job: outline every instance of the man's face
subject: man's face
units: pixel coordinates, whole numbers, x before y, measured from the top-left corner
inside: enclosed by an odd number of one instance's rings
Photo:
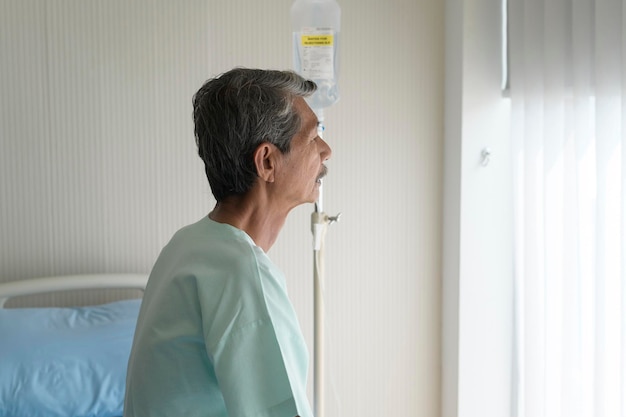
[[[284,155],[277,180],[279,188],[283,191],[287,204],[292,208],[303,203],[311,203],[317,200],[321,183],[321,178],[326,172],[326,168],[323,164],[331,155],[332,151],[328,145],[318,134],[318,119],[303,98],[298,97],[293,104],[301,119],[301,128],[291,141],[290,151]]]

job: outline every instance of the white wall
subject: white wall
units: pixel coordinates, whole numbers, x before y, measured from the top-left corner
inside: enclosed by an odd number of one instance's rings
[[[511,415],[512,344],[513,330],[513,295],[511,154],[509,136],[509,102],[500,93],[501,71],[500,0],[446,0],[445,173],[443,279],[442,417],[507,417]],[[489,164],[481,166],[481,152],[488,147],[492,153]]]
[[[160,249],[176,229],[205,215],[214,204],[195,150],[191,120],[191,96],[206,78],[235,66],[291,68],[290,1],[138,1],[0,0],[0,190],[0,280],[7,281],[48,275],[113,271],[148,272]],[[430,417],[440,415],[440,304],[443,142],[443,5],[440,0],[342,0],[342,46],[341,101],[327,111],[326,136],[334,151],[325,188],[325,209],[330,214],[343,213],[341,222],[329,229],[326,244],[326,291],[329,375],[327,399],[330,415],[367,416],[401,415]],[[312,347],[312,312],[310,207],[300,207],[293,212],[270,255],[287,274],[289,288],[308,342]],[[62,302],[82,302],[82,294]]]

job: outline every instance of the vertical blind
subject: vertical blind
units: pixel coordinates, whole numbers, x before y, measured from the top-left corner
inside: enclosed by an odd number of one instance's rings
[[[508,14],[511,117],[514,162],[516,293],[516,370],[514,415],[521,417],[626,417],[626,243],[624,239],[626,228],[625,112],[626,74],[626,2],[621,0],[508,0]]]

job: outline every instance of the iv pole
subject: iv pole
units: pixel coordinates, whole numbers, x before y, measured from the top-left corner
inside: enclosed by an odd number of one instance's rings
[[[318,135],[322,138],[324,130],[323,108],[334,103],[338,98],[338,94],[330,95],[327,82],[333,82],[337,74],[335,55],[337,51],[337,38],[340,28],[340,7],[335,0],[295,0],[291,8],[292,27],[294,31],[294,63],[297,71],[306,78],[323,83],[317,87],[323,89],[314,92],[314,96],[324,91],[329,97],[318,97],[322,100],[312,100],[312,109],[318,117]],[[330,217],[324,212],[323,201],[323,184],[320,184],[319,195],[311,217],[311,229],[313,234],[314,310],[314,398],[313,411],[315,417],[325,417],[325,392],[324,388],[325,374],[324,283],[324,243],[327,227],[341,216]]]
[[[341,213],[333,217],[329,217],[323,210],[323,185],[320,185],[318,201],[314,204],[314,211],[311,216],[311,227],[314,239],[313,256],[314,288],[314,415],[317,417],[324,417],[325,403],[325,395],[323,382],[325,381],[325,337],[324,321],[325,313],[323,292],[324,294],[324,244],[326,232],[329,225],[339,220]],[[319,119],[318,133],[321,138],[324,131],[322,111],[316,111]]]

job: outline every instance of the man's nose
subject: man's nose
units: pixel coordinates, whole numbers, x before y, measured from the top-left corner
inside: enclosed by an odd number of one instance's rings
[[[320,154],[322,158],[323,161],[329,160],[332,154],[332,150],[326,141],[325,141],[321,138],[320,137],[321,146],[321,150]]]

